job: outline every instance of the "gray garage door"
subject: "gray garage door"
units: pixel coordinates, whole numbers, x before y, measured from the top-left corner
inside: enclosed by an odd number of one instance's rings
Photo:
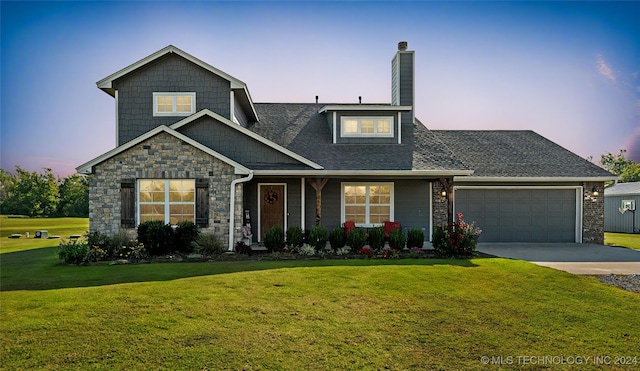
[[[575,242],[576,214],[576,192],[572,189],[522,189],[518,190],[510,189],[460,189],[455,191],[455,213],[463,213],[465,221],[470,222],[475,221],[477,226],[483,230],[479,241],[490,242]]]

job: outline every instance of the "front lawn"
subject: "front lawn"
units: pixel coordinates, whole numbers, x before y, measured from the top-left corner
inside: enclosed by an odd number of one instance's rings
[[[443,260],[344,260],[264,261],[78,266],[58,266],[54,248],[0,254],[2,317],[0,324],[0,364],[7,369],[318,369],[477,369],[483,367],[482,356],[519,366],[518,356],[554,357],[599,356],[633,356],[639,362],[640,322],[635,319],[640,311],[640,295],[599,283],[595,278],[577,276],[521,261],[499,259]],[[592,359],[576,368],[599,369]],[[558,368],[536,364],[533,368]]]
[[[605,244],[609,245],[620,246],[640,250],[640,234],[633,234],[619,233],[605,232]]]

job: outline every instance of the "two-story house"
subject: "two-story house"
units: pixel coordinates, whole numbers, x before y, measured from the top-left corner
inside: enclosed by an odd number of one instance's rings
[[[97,86],[115,99],[117,142],[116,148],[78,167],[78,173],[90,175],[90,230],[112,234],[151,219],[174,224],[181,221],[194,221],[206,232],[217,234],[231,249],[242,236],[242,227],[249,219],[254,242],[258,242],[272,225],[309,227],[319,222],[329,229],[348,221],[367,228],[389,221],[399,222],[403,228],[422,228],[428,238],[434,226],[447,224],[458,211],[483,229],[482,241],[590,242],[603,243],[603,184],[616,177],[532,131],[474,131],[430,130],[415,118],[414,51],[407,50],[407,42],[401,42],[391,64],[391,102],[387,104],[335,104],[313,103],[254,103],[245,83],[171,45],[99,81]]]

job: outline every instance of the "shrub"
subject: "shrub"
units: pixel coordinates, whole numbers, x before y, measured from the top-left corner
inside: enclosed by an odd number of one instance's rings
[[[369,246],[374,250],[380,250],[384,247],[385,237],[385,232],[383,227],[375,227],[369,230]]]
[[[332,249],[336,250],[340,249],[344,247],[346,243],[346,239],[345,230],[343,227],[337,226],[339,227],[334,228],[329,235],[329,241],[332,248]]]
[[[464,214],[458,213],[456,216],[456,221],[446,227],[436,227],[433,234],[433,246],[436,254],[443,256],[454,256],[463,257],[471,256],[477,245],[477,241],[482,231],[473,224],[468,224],[462,220]]]
[[[147,251],[142,243],[138,243],[137,241],[131,241],[129,244],[121,246],[117,254],[117,259],[126,259],[132,261],[139,261],[144,259],[148,256]]]
[[[85,261],[87,256],[89,252],[89,244],[85,241],[81,241],[77,240],[72,242],[63,241],[59,244],[58,249],[58,256],[63,264],[79,264]]]
[[[313,246],[317,250],[324,250],[328,239],[328,233],[326,229],[322,226],[313,226],[309,234],[308,241],[309,245]]]
[[[265,233],[264,240],[264,244],[268,251],[272,252],[280,250],[285,247],[285,242],[284,233],[281,227],[274,225]]]
[[[350,232],[347,238],[347,244],[353,251],[357,251],[365,246],[366,242],[366,235],[363,228],[353,228]]]
[[[238,241],[235,246],[235,251],[237,254],[246,255],[250,255],[252,254],[252,250],[251,247],[246,244],[242,241]]]
[[[221,255],[224,251],[224,246],[220,240],[216,236],[212,234],[199,234],[196,240],[191,243],[195,252],[204,256],[216,256]]]
[[[139,225],[137,229],[138,236],[138,240],[144,247],[150,256],[157,256],[170,253],[173,249],[172,243],[173,241],[173,230],[169,224],[164,224],[160,221],[147,221]]]
[[[411,248],[415,247],[422,248],[424,244],[424,233],[421,229],[417,228],[413,228],[408,231],[407,236],[407,247]]]
[[[404,248],[405,246],[406,237],[405,236],[401,229],[397,228],[399,229],[395,229],[390,233],[389,240],[389,245],[392,249],[399,250]]]
[[[193,222],[187,221],[183,221],[178,224],[173,232],[173,246],[176,252],[188,254],[193,251],[193,244],[197,239],[200,233],[197,226]]]
[[[292,226],[287,229],[286,233],[286,237],[287,243],[290,247],[294,248],[299,247],[303,245],[304,234],[301,228],[296,226]]]
[[[299,250],[299,254],[302,255],[307,256],[311,256],[315,255],[316,251],[314,247],[312,246],[304,246]]]

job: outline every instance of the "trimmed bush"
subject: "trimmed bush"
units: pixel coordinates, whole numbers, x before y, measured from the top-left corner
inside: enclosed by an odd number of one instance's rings
[[[73,241],[71,242],[61,242],[58,247],[58,256],[63,264],[79,264],[85,261],[89,252],[89,244],[85,241]]]
[[[281,227],[274,225],[265,233],[264,240],[264,244],[268,251],[272,252],[280,250],[285,247],[285,240],[284,233]]]
[[[407,247],[411,248],[415,247],[422,248],[424,244],[424,233],[421,229],[417,228],[413,228],[408,231],[407,236]]]
[[[286,240],[288,245],[293,248],[299,247],[303,245],[304,234],[301,228],[296,226],[292,226],[287,229],[286,234]]]
[[[313,226],[309,234],[308,241],[309,245],[313,246],[317,250],[323,250],[326,246],[328,238],[328,233],[326,229],[322,226]]]
[[[176,252],[188,254],[193,252],[193,244],[197,239],[200,233],[198,228],[193,222],[185,221],[179,223],[173,231],[173,247]]]
[[[217,256],[221,255],[224,251],[224,246],[220,240],[216,236],[212,234],[200,234],[197,238],[192,244],[194,251],[195,252],[204,256]]]
[[[336,250],[340,249],[344,247],[346,243],[346,239],[345,230],[343,227],[337,226],[339,227],[334,228],[329,235],[329,241],[332,248],[332,249]]]
[[[244,255],[250,255],[252,254],[252,250],[251,247],[246,244],[242,241],[238,241],[235,246],[235,251],[237,254]]]
[[[369,230],[369,246],[374,250],[381,250],[384,246],[385,236],[385,232],[383,227],[374,227]]]
[[[351,250],[355,252],[364,247],[366,243],[366,235],[364,229],[360,228],[352,228],[347,238],[347,244],[351,249]]]
[[[405,246],[406,238],[404,234],[401,229],[397,228],[399,229],[395,229],[390,233],[389,240],[389,245],[392,249],[399,250],[403,249]]]
[[[154,256],[164,255],[170,253],[173,249],[172,242],[173,244],[173,230],[171,226],[160,221],[147,221],[139,225],[137,229],[138,235],[138,241],[142,244],[149,255]]]

